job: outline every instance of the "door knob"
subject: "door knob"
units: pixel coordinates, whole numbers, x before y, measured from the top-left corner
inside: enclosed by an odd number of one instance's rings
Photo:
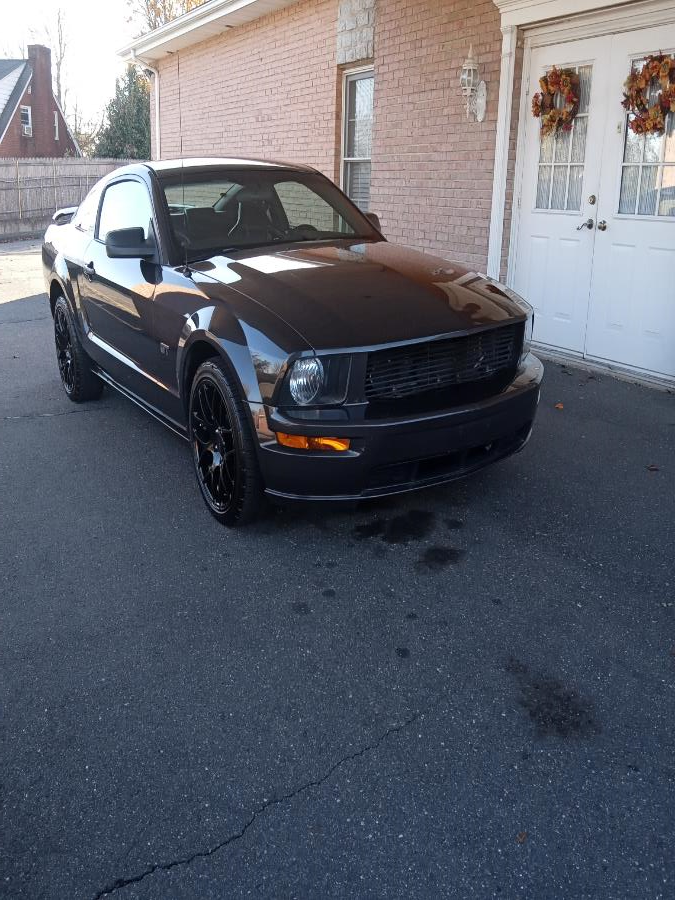
[[[607,230],[607,223],[605,220],[601,220],[598,224],[598,230],[603,231]]]
[[[577,227],[576,230],[583,230],[584,228],[588,228],[589,230],[593,229],[594,225],[594,221],[591,217],[589,219]]]

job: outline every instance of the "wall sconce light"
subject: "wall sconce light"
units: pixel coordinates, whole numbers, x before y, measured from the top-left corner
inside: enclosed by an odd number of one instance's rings
[[[460,77],[460,85],[463,95],[466,99],[466,106],[467,120],[473,116],[475,121],[482,122],[485,118],[487,94],[486,83],[479,79],[479,71],[477,63],[473,56],[473,46],[470,44],[469,53],[462,67]]]

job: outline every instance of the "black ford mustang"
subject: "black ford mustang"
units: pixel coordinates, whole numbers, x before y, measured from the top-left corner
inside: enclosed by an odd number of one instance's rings
[[[529,437],[538,401],[543,366],[529,351],[533,312],[527,303],[499,284],[450,262],[386,242],[375,215],[362,213],[329,180],[311,168],[259,161],[205,159],[141,164],[120,168],[97,183],[77,209],[58,211],[44,238],[43,265],[54,324],[58,364],[65,391],[74,402],[94,400],[107,382],[190,441],[200,491],[214,516],[229,526],[252,519],[264,494],[282,498],[351,500],[400,492],[455,479],[521,449]]]

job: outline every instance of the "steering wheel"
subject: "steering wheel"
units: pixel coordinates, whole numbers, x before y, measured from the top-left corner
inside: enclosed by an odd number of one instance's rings
[[[290,236],[306,237],[310,238],[320,234],[320,231],[316,227],[309,223],[303,223],[290,228],[287,234]]]

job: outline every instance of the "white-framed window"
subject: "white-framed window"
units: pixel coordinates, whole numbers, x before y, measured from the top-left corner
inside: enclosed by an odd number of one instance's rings
[[[53,114],[54,118],[54,137],[57,142],[59,139],[59,114],[57,110],[54,110]]]
[[[32,127],[32,110],[30,106],[20,106],[20,117],[21,125],[30,128]]]
[[[628,114],[626,121],[618,214],[632,216],[675,217],[675,112],[668,111],[665,115],[665,128],[663,133],[636,134],[628,126]],[[658,102],[660,91],[658,80],[653,78],[647,90],[647,103],[649,107]],[[645,63],[644,59],[633,60],[632,72],[639,71]]]
[[[370,198],[374,77],[372,67],[345,73],[343,91],[342,185],[343,190],[362,211],[368,211]]]

